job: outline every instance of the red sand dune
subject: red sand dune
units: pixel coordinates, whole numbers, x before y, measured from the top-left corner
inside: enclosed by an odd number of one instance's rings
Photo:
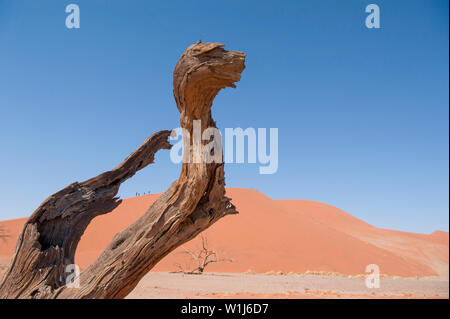
[[[208,265],[207,270],[219,272],[244,272],[250,270],[257,273],[276,271],[303,273],[308,270],[336,272],[347,274],[363,274],[368,264],[378,264],[382,273],[407,277],[439,276],[448,279],[449,269],[449,232],[437,231],[428,235],[381,229],[368,224],[335,207],[318,202],[303,200],[273,200],[257,191],[248,189],[228,188],[227,195],[232,198],[240,214],[225,217],[203,233],[208,239],[209,247],[217,251],[221,257],[233,259],[235,261]],[[125,199],[119,207],[109,214],[98,217],[92,221],[82,238],[77,251],[75,262],[83,269],[91,263],[107,245],[115,234],[129,225],[145,212],[159,195],[148,195],[139,197]],[[183,254],[183,248],[194,250],[200,247],[202,241],[197,237],[164,258],[153,270],[158,271],[177,271],[176,262],[188,267],[192,265],[187,254]],[[16,240],[26,219],[17,219],[0,222],[8,231],[11,237],[6,244],[0,242],[0,263],[6,263],[13,254]]]

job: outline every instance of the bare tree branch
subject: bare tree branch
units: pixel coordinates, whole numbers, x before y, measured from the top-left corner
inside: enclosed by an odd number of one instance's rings
[[[73,264],[75,251],[81,237],[91,220],[97,216],[111,211],[122,202],[116,197],[121,183],[152,162],[157,151],[171,148],[167,141],[170,131],[161,131],[148,138],[141,147],[114,169],[81,183],[74,183],[46,199],[25,224],[17,243],[16,251],[11,264],[0,285],[0,298],[122,298],[132,291],[142,277],[166,255],[210,226],[225,215],[237,213],[235,207],[225,195],[224,163],[195,163],[191,161],[183,164],[180,176],[160,198],[154,202],[145,214],[130,226],[115,236],[109,245],[94,263],[80,274],[80,288],[69,288],[66,284],[67,277],[66,266]],[[245,53],[224,50],[222,44],[197,42],[186,50],[175,67],[173,92],[180,115],[181,126],[190,133],[191,139],[184,139],[185,149],[189,149],[193,142],[193,120],[201,120],[201,134],[207,127],[217,127],[211,116],[212,103],[218,92],[225,87],[234,87],[244,69]],[[209,141],[202,141],[200,147],[201,152]],[[185,157],[192,158],[193,154],[186,152]]]
[[[184,249],[184,253],[189,255],[193,261],[199,265],[191,271],[187,271],[178,263],[174,264],[180,269],[180,271],[186,274],[199,274],[203,273],[207,265],[212,263],[227,262],[233,262],[232,259],[223,258],[219,258],[217,251],[209,250],[207,238],[201,235],[202,247],[197,253],[197,254],[189,250]]]

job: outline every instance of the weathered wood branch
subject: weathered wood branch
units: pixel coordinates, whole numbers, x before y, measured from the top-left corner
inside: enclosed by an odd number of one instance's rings
[[[163,131],[150,136],[140,148],[114,169],[82,183],[75,183],[49,197],[32,215],[26,223],[18,241],[14,258],[0,286],[0,298],[123,298],[136,286],[141,278],[165,256],[177,247],[194,237],[225,215],[238,213],[225,194],[224,169],[223,163],[190,162],[183,164],[179,179],[133,224],[115,236],[109,245],[94,263],[80,274],[80,288],[69,288],[66,284],[66,266],[74,263],[74,254],[79,241],[87,226],[94,217],[111,211],[121,203],[116,196],[121,183],[152,162],[156,151],[172,147],[167,140],[171,131]],[[198,42],[186,49],[175,68],[174,75],[174,95],[180,114],[180,125],[190,132],[191,139],[184,139],[185,149],[193,150],[193,120],[201,120],[201,133],[207,128],[216,126],[211,114],[213,99],[222,88],[234,86],[244,68],[245,53],[224,50],[222,44]],[[186,158],[192,158],[194,154],[187,154]],[[202,141],[202,149],[208,141]]]

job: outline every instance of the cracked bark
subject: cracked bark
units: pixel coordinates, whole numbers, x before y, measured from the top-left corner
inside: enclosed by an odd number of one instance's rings
[[[118,233],[96,261],[80,274],[80,288],[69,288],[66,284],[66,266],[74,263],[75,250],[82,235],[92,219],[99,215],[108,213],[120,204],[121,200],[116,197],[120,185],[138,171],[153,162],[155,153],[161,149],[171,149],[168,141],[171,131],[161,131],[151,136],[134,152],[118,166],[112,170],[81,183],[74,183],[46,199],[26,222],[18,240],[13,260],[0,285],[0,298],[122,298],[132,291],[142,277],[149,271],[166,255],[210,226],[225,215],[237,213],[235,207],[225,195],[224,168],[223,163],[183,163],[180,176],[141,218],[124,230]],[[174,70],[174,95],[180,115],[181,126],[189,131],[191,139],[184,139],[185,148],[192,151],[184,155],[193,158],[192,149],[193,131],[193,120],[201,120],[201,133],[208,127],[217,127],[211,116],[212,103],[218,92],[225,87],[234,87],[244,69],[245,54],[237,51],[226,51],[220,43],[203,43],[199,41],[184,52]],[[202,141],[201,150],[209,142]]]

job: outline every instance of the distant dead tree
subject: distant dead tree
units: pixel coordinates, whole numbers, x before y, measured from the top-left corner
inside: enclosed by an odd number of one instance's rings
[[[212,117],[211,107],[219,91],[227,87],[235,88],[245,67],[245,53],[225,50],[223,44],[198,42],[185,49],[173,72],[173,93],[180,116],[180,124],[189,138],[183,138],[185,154],[180,176],[148,209],[138,220],[115,236],[95,262],[81,272],[78,278],[79,288],[68,285],[74,273],[67,270],[73,268],[75,252],[81,237],[92,220],[97,216],[111,212],[122,203],[117,196],[121,184],[154,161],[155,153],[162,149],[172,149],[169,140],[172,130],[160,131],[147,138],[142,145],[115,168],[83,182],[75,182],[47,198],[32,214],[25,223],[16,245],[15,255],[0,285],[0,298],[125,298],[146,274],[165,256],[209,227],[224,216],[237,213],[236,208],[225,194],[224,162],[217,160],[211,162],[195,160],[208,152],[222,154],[222,149],[211,148],[210,141],[202,139],[197,144],[194,131],[194,121],[201,121],[199,136],[202,137],[206,130],[216,128],[216,123]],[[115,129],[123,127],[123,118],[119,115],[114,119]],[[83,155],[95,157],[94,153]],[[98,139],[103,137],[93,136]]]
[[[202,248],[195,252],[187,249],[184,249],[183,253],[189,255],[193,261],[197,264],[196,268],[190,271],[186,271],[180,263],[174,264],[181,270],[179,271],[188,274],[202,274],[207,266],[212,263],[229,262],[233,262],[233,260],[228,258],[220,258],[217,252],[208,248],[208,242],[207,237],[201,236]]]

